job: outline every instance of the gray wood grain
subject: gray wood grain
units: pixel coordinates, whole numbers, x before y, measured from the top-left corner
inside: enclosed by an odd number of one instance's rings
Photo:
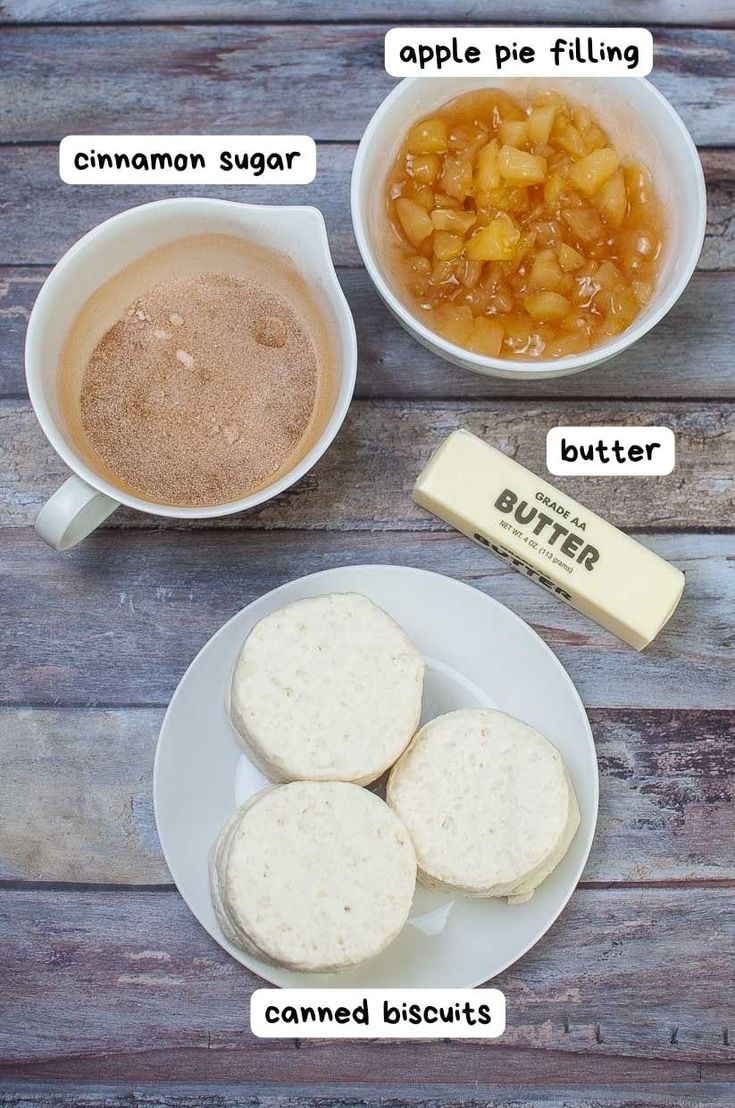
[[[349,1051],[338,1049],[336,1043],[322,1043],[318,1054],[306,1044],[268,1044],[263,1052],[212,1047],[149,1048],[132,1054],[82,1055],[0,1065],[0,1089],[14,1092],[43,1082],[46,1089],[71,1093],[109,1082],[110,1092],[133,1091],[132,1101],[144,1088],[159,1090],[162,1083],[172,1095],[180,1090],[209,1097],[206,1108],[222,1108],[237,1089],[252,1089],[265,1096],[293,1088],[311,1095],[310,1105],[319,1106],[322,1091],[328,1082],[347,1099],[344,1108],[357,1108],[369,1094],[385,1090],[387,1108],[414,1103],[410,1082],[416,1082],[416,1093],[430,1099],[436,1093],[463,1100],[466,1096],[493,1088],[513,1108],[527,1108],[523,1095],[533,1093],[541,1098],[573,1089],[599,1089],[600,1095],[630,1092],[624,1108],[650,1108],[648,1101],[635,1098],[638,1088],[643,1096],[655,1088],[674,1097],[679,1090],[684,1098],[688,1089],[725,1088],[732,1084],[731,1065],[719,1063],[606,1055],[602,1064],[593,1043],[584,1051],[531,1050],[494,1043],[469,1055],[465,1045],[449,1040],[436,1044],[397,1041],[384,1043],[357,1041],[349,1043]],[[393,1092],[399,1086],[407,1095],[394,1100]],[[510,1095],[515,1087],[521,1090],[519,1101]],[[603,1068],[606,1084],[600,1082]]]
[[[367,0],[334,0],[328,7],[310,0],[256,0],[127,0],[123,6],[115,0],[5,0],[0,9],[0,22],[15,23],[42,22],[53,23],[154,23],[211,21],[244,23],[251,22],[325,22],[381,20],[422,24],[433,21],[451,24],[466,22],[484,25],[494,22],[531,23],[539,21],[538,3],[514,3],[510,0],[476,2],[472,0]],[[601,0],[583,14],[585,24],[671,25],[692,23],[693,11],[683,0]],[[696,11],[696,22],[700,26],[733,26],[733,10],[727,0],[702,0]],[[543,11],[544,22],[560,21],[572,24],[580,20],[580,9],[575,0],[546,0]]]
[[[152,772],[155,744],[162,717],[161,710],[98,711],[83,709],[58,712],[25,708],[0,710],[0,879],[19,879],[51,882],[137,884],[171,883],[156,833],[152,807]]]
[[[646,425],[671,427],[677,439],[677,466],[670,475],[647,480],[647,491],[655,487],[655,499],[641,495],[641,482],[631,477],[553,478],[551,482],[615,524],[627,529],[674,530],[732,528],[735,524],[735,409],[730,405],[668,402],[665,407],[646,402],[533,403],[529,401],[396,402],[355,401],[333,446],[309,474],[294,487],[263,508],[219,521],[227,529],[390,530],[436,530],[449,528],[411,501],[414,482],[436,447],[458,426],[473,432],[538,473],[545,474],[546,431],[557,425]],[[0,516],[5,526],[29,526],[42,504],[69,473],[47,442],[27,401],[0,401],[0,464],[7,476],[0,490]],[[177,526],[177,520],[163,521],[126,509],[108,519],[112,528]]]
[[[6,660],[0,674],[0,703],[37,706],[158,705],[167,703],[182,673],[201,646],[225,620],[260,594],[295,577],[335,566],[378,562],[419,566],[463,579],[500,600],[533,625],[566,665],[587,707],[690,708],[735,708],[735,655],[732,632],[733,538],[729,535],[643,535],[641,540],[684,570],[688,584],[678,610],[658,640],[641,655],[463,537],[453,533],[369,532],[332,533],[266,532],[192,531],[184,538],[175,532],[101,532],[65,556],[50,551],[29,529],[4,530],[0,564],[0,601],[6,616],[0,628],[0,648]]]
[[[339,277],[351,306],[358,335],[359,362],[356,395],[363,398],[418,398],[469,399],[514,397],[537,404],[540,399],[569,400],[601,398],[691,399],[735,400],[735,364],[730,349],[731,321],[735,314],[735,275],[728,273],[697,273],[674,309],[645,338],[613,361],[576,375],[543,381],[515,382],[464,371],[440,359],[418,344],[387,312],[364,269],[340,269]],[[48,269],[44,267],[0,267],[0,397],[25,395],[23,347],[28,316]]]
[[[55,263],[63,252],[83,234],[108,217],[135,205],[180,195],[205,196],[258,204],[314,204],[324,212],[335,265],[362,265],[352,231],[349,201],[349,184],[356,146],[340,143],[319,145],[317,177],[309,186],[215,186],[178,188],[174,186],[71,186],[60,182],[57,145],[0,145],[0,261],[4,264],[31,265]],[[735,195],[735,151],[730,147],[722,150],[701,150],[708,191],[708,218],[706,238],[699,265],[702,270],[735,270],[735,220],[732,215]],[[258,131],[258,123],[248,126],[242,118],[238,132]],[[218,124],[212,131],[223,133],[225,128]],[[141,132],[157,129],[140,124]],[[298,125],[294,118],[290,118],[291,131]],[[2,94],[2,74],[0,70],[0,98]],[[730,136],[735,137],[735,119]],[[91,123],[81,130],[93,130]],[[4,125],[0,116],[0,136]],[[735,106],[735,80],[732,99]],[[28,215],[32,203],[33,219]]]
[[[144,885],[172,883],[159,846],[152,811],[151,775],[155,743],[162,716],[161,709],[57,709],[0,708],[0,880]],[[730,847],[735,838],[735,779],[732,769],[732,747],[735,740],[735,713],[604,709],[590,713],[600,768],[600,811],[595,843],[583,877],[585,883],[735,881],[735,861]]]
[[[4,29],[0,131],[6,141],[57,140],[69,133],[127,132],[133,119],[144,132],[179,133],[182,129],[182,107],[196,132],[292,131],[297,118],[299,130],[330,141],[353,141],[360,137],[373,110],[394,84],[383,68],[383,38],[388,25],[303,25],[296,32],[284,25],[112,26],[17,26]],[[734,31],[661,28],[656,32],[653,82],[675,105],[699,145],[730,145],[735,127],[735,37]],[[44,61],[44,78],[40,81],[35,58]]]
[[[394,1084],[385,1086],[355,1085],[313,1086],[307,1090],[302,1086],[225,1085],[209,1086],[204,1090],[198,1085],[146,1084],[133,1087],[83,1085],[56,1087],[27,1083],[9,1083],[0,1088],[0,1107],[5,1108],[132,1108],[212,1108],[225,1104],[232,1108],[356,1108],[399,1108],[402,1104],[416,1108],[505,1108],[509,1105],[533,1108],[657,1108],[712,1108],[723,1105],[731,1108],[733,1088],[730,1082],[695,1081],[651,1084],[647,1064],[639,1064],[640,1080],[634,1085],[617,1085],[611,1080],[606,1062],[606,1083],[578,1086],[560,1085],[543,1088],[531,1084],[527,1074],[525,1084],[487,1085],[467,1087]]]
[[[253,1080],[297,1078],[286,1059],[308,1059],[312,1080],[325,1079],[325,1065],[344,1080],[361,1079],[351,1072],[352,1043],[305,1040],[298,1052],[290,1042],[256,1041],[248,1028],[248,994],[260,980],[220,949],[198,924],[176,892],[30,890],[0,889],[0,939],[4,952],[3,1001],[13,1013],[12,1026],[0,1023],[0,1055],[7,1064],[113,1051],[119,1056],[142,1050],[192,1048],[248,1052]],[[508,1023],[502,1046],[637,1057],[732,1063],[735,1047],[726,1044],[723,1029],[732,1024],[732,945],[735,935],[732,888],[617,888],[603,890],[577,889],[560,920],[528,954],[494,981],[507,996]],[[481,1042],[456,1044],[467,1060],[467,1079],[487,1080],[495,1051]],[[415,1051],[414,1066],[402,1078],[415,1081],[419,1066],[428,1080],[443,1079],[443,1051]],[[381,1066],[394,1044],[372,1044],[373,1065],[384,1081],[392,1078]]]

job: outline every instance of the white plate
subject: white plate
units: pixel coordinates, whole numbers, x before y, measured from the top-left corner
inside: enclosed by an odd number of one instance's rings
[[[529,950],[555,921],[576,886],[589,853],[597,817],[598,783],[595,749],[585,710],[569,676],[546,644],[521,619],[492,598],[452,578],[409,567],[370,565],[331,569],[290,582],[257,599],[226,623],[197,655],[178,686],[162,724],[154,767],[154,799],[156,822],[166,861],[179,891],[201,924],[231,955],[264,978],[280,986],[407,987],[472,987],[495,976]],[[508,905],[505,901],[462,898],[419,887],[408,924],[392,945],[375,960],[338,974],[305,974],[273,967],[236,948],[220,932],[209,897],[208,849],[234,807],[267,783],[236,743],[224,705],[229,677],[245,637],[262,617],[287,603],[305,597],[344,591],[360,592],[374,601],[402,626],[422,652],[427,664],[423,721],[454,709],[482,706],[500,709],[541,730],[562,752],[579,800],[582,822],[566,858],[526,904]]]

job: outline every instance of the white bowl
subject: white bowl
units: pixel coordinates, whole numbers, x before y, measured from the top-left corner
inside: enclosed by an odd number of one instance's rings
[[[562,78],[537,82],[591,108],[624,158],[641,160],[650,168],[666,213],[666,240],[655,295],[638,318],[620,336],[581,354],[553,360],[511,360],[476,355],[446,340],[420,322],[393,289],[384,252],[388,239],[384,197],[385,180],[410,124],[462,93],[478,88],[499,87],[523,98],[534,79],[498,78],[488,79],[423,77],[404,79],[384,100],[370,120],[359,146],[352,173],[351,204],[354,230],[363,261],[383,300],[404,327],[424,345],[444,359],[480,373],[509,378],[535,379],[569,375],[603,362],[635,343],[673,307],[692,275],[702,247],[706,221],[706,193],[701,163],[694,143],[679,116],[659,91],[642,77]]]

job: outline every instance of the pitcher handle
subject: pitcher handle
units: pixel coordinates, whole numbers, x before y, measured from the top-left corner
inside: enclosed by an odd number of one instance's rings
[[[41,509],[35,521],[35,530],[44,541],[55,550],[64,551],[71,549],[94,530],[119,506],[119,502],[95,489],[77,476],[71,476],[50,498]]]

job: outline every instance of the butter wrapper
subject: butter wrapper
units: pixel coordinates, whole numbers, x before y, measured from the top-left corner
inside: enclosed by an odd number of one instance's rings
[[[414,485],[414,501],[503,559],[506,563],[640,651],[651,643],[672,616],[683,593],[685,574],[653,552],[524,467],[467,431],[459,430],[451,434],[436,451]]]

